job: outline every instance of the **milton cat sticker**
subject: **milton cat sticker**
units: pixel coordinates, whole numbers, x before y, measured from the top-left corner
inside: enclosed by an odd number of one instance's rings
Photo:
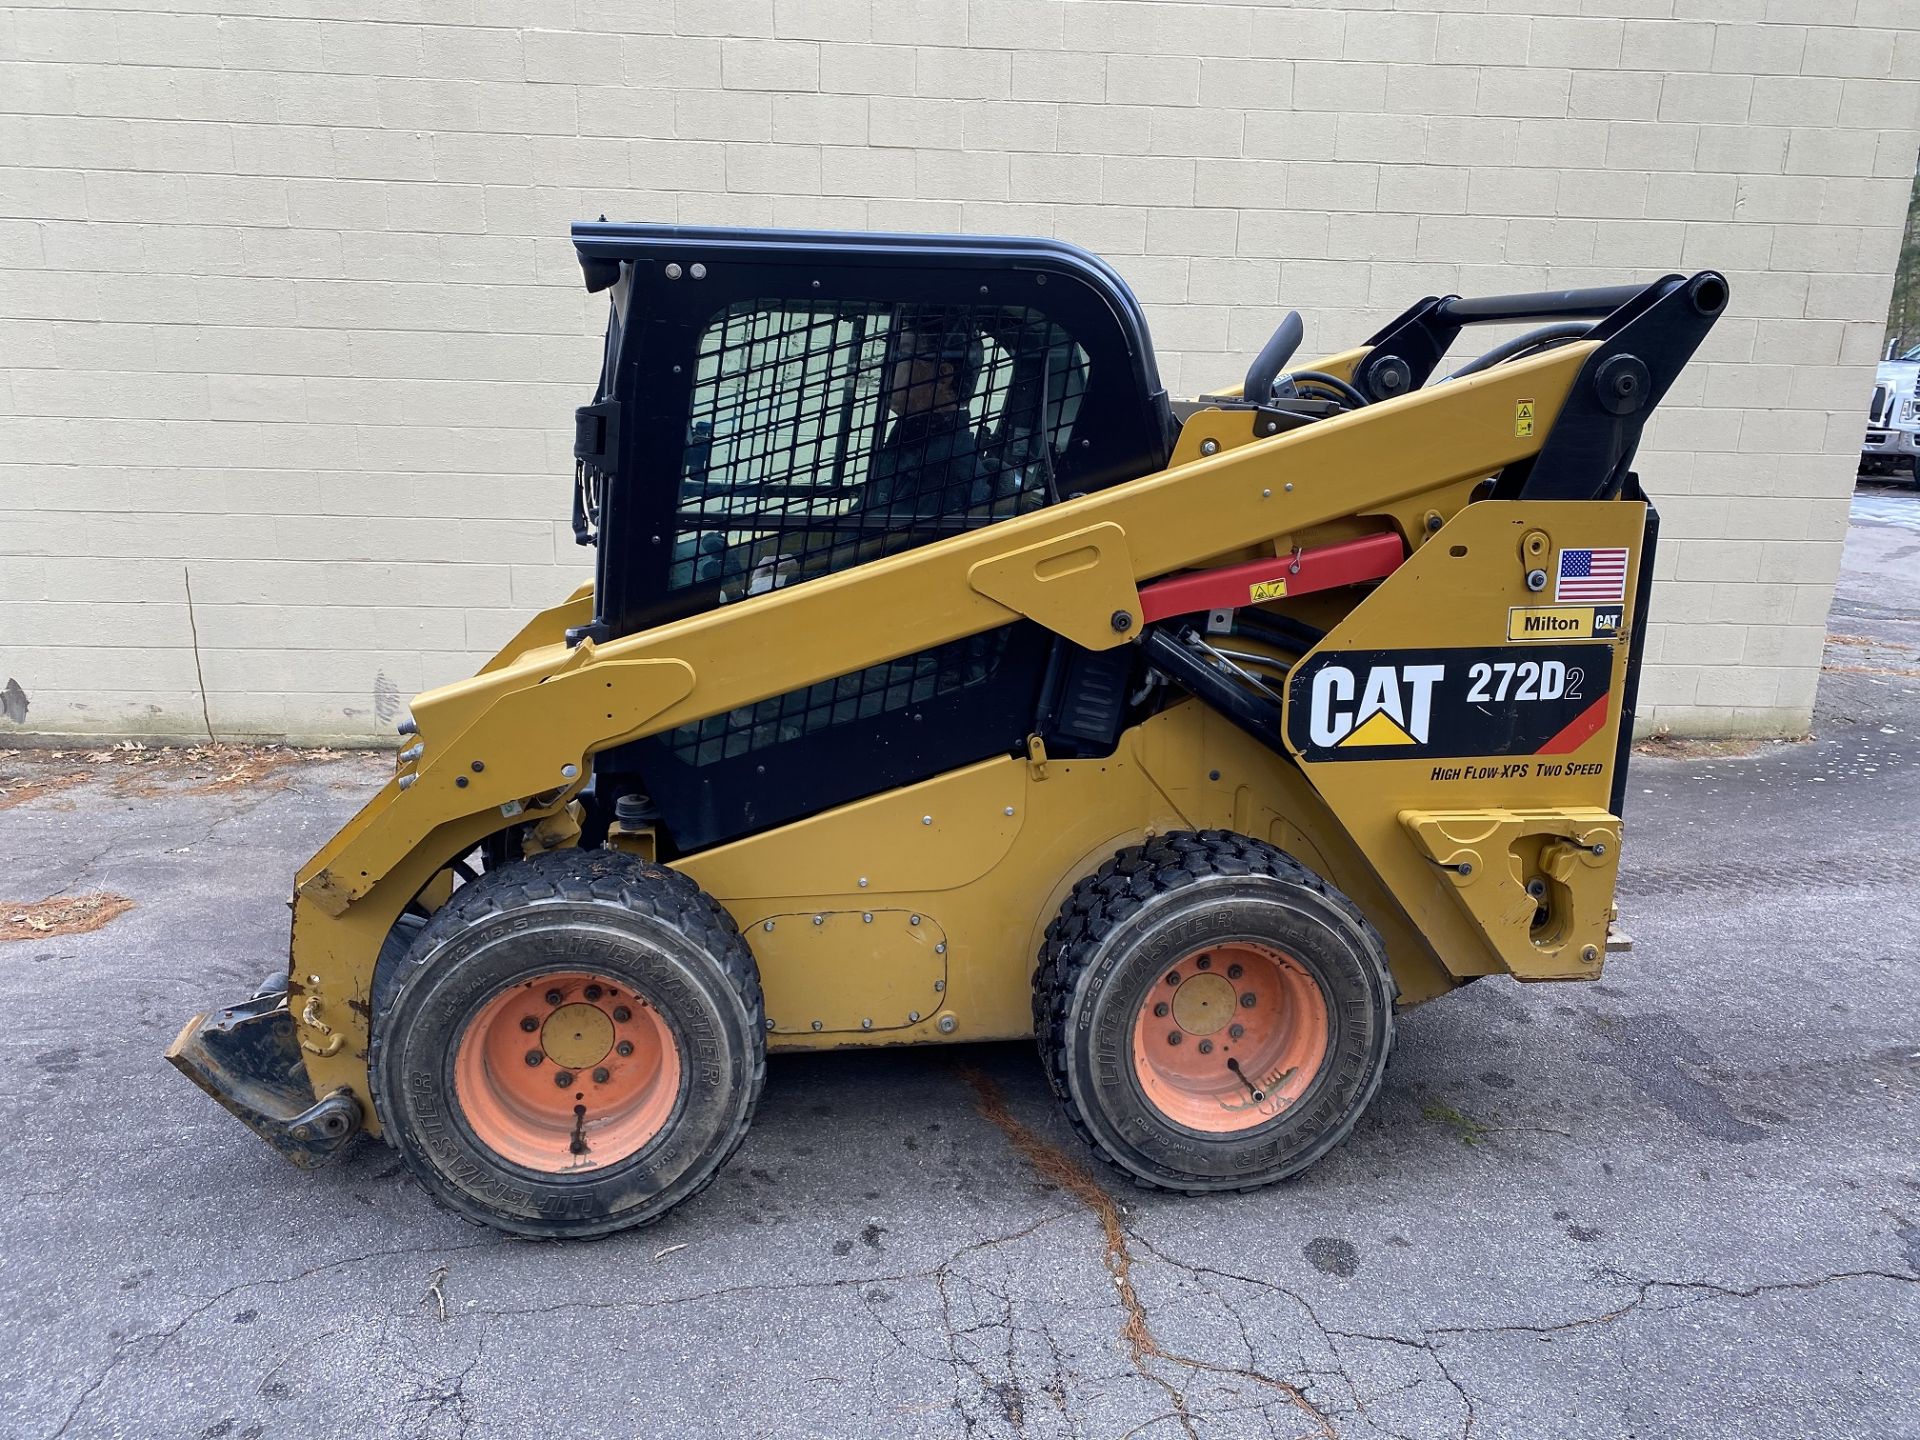
[[[1532,644],[1522,649],[1485,648],[1331,652],[1319,654],[1297,668],[1289,681],[1288,739],[1305,760],[1322,761],[1572,753],[1606,725],[1613,649],[1609,644],[1559,645]]]

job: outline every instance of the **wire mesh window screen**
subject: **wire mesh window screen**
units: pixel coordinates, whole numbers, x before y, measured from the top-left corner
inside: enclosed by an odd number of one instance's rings
[[[824,574],[1042,505],[1053,499],[1053,461],[1067,447],[1088,379],[1087,355],[1066,331],[1032,309],[1001,306],[932,307],[858,302],[800,304],[750,300],[727,307],[708,324],[697,355],[668,589],[713,586],[722,602]]]
[[[722,603],[810,578],[1044,505],[1054,499],[1054,461],[1068,446],[1088,381],[1088,355],[1067,332],[1032,309],[1000,306],[926,307],[861,303],[810,304],[761,301],[731,305],[709,324],[698,353],[669,588],[717,587]],[[951,698],[993,677],[1005,655],[1008,630],[947,644],[676,729],[661,737],[679,760],[702,767],[837,726]]]

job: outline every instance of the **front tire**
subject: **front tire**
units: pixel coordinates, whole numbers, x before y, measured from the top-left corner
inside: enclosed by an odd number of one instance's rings
[[[1305,1169],[1345,1137],[1380,1087],[1392,1041],[1394,988],[1381,940],[1354,905],[1298,862],[1269,845],[1229,831],[1174,833],[1122,852],[1077,885],[1048,931],[1035,981],[1035,1026],[1048,1078],[1076,1127],[1105,1158],[1141,1185],[1193,1193],[1264,1186]]]
[[[567,850],[512,863],[460,888],[377,977],[371,1068],[375,1103],[384,1129],[420,1182],[444,1205],[507,1232],[532,1237],[591,1237],[652,1222],[705,1186],[744,1138],[765,1079],[762,993],[752,957],[727,912],[683,875],[614,851]]]

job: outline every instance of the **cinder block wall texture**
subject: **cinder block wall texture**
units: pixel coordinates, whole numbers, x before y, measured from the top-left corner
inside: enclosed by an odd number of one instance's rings
[[[577,217],[1062,235],[1110,256],[1147,302],[1164,372],[1178,394],[1235,378],[1288,305],[1304,310],[1311,348],[1340,348],[1418,296],[1611,282],[1712,265],[1732,276],[1733,306],[1650,430],[1641,468],[1668,521],[1645,688],[1651,720],[1677,729],[1791,731],[1805,727],[1920,125],[1920,8],[1913,0],[1420,0],[1253,4],[1080,0],[105,0],[0,11],[0,683],[16,681],[6,732],[342,738],[382,733],[411,692],[461,675],[586,572],[566,528],[572,410],[593,382],[604,303],[584,295],[565,232]]]

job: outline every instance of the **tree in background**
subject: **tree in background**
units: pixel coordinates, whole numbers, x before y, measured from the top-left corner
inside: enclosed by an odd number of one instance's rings
[[[1896,269],[1888,316],[1888,337],[1894,342],[1896,354],[1920,341],[1920,173],[1917,173],[1911,195],[1902,246]]]

